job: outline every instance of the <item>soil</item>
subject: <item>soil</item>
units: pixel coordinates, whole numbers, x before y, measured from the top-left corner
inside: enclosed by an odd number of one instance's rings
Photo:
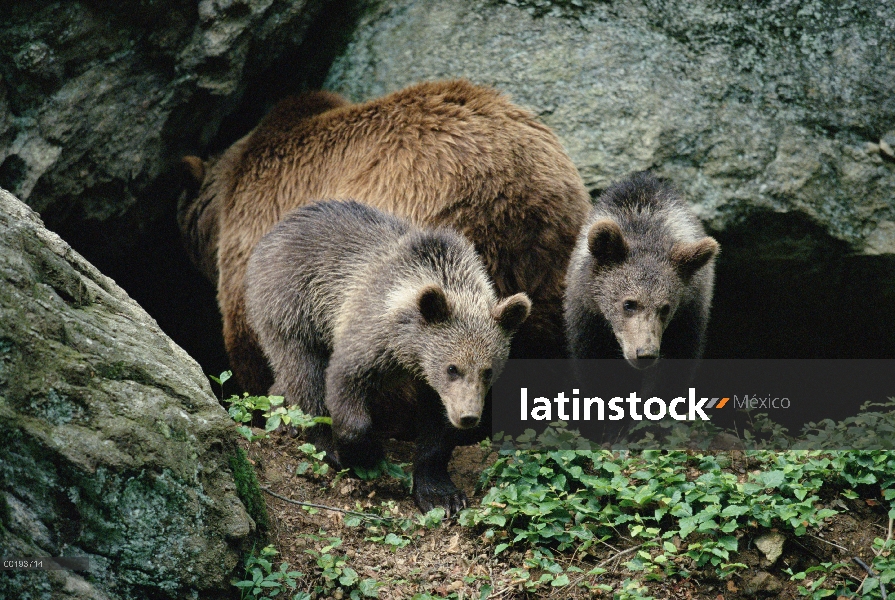
[[[380,530],[345,525],[345,514],[329,510],[310,510],[264,493],[271,521],[270,541],[281,552],[274,562],[287,561],[292,569],[302,572],[301,588],[316,598],[349,598],[349,593],[337,589],[316,596],[313,591],[323,580],[315,559],[306,550],[319,550],[330,542],[320,538],[341,537],[342,543],[330,552],[347,558],[347,565],[356,571],[361,579],[372,578],[381,583],[379,598],[401,600],[423,593],[460,600],[474,598],[613,598],[615,594],[572,585],[534,593],[526,592],[508,571],[523,564],[524,554],[511,549],[494,557],[494,546],[479,531],[459,525],[453,517],[435,529],[419,528],[409,533],[412,542],[399,549],[367,538],[386,535]],[[854,555],[870,565],[874,556],[871,548],[874,538],[886,538],[889,521],[879,502],[834,496],[825,500],[824,505],[839,511],[822,529],[799,537],[787,536],[782,555],[771,565],[750,539],[740,539],[740,552],[731,560],[748,565],[724,581],[711,571],[693,571],[689,578],[676,577],[644,582],[649,594],[657,599],[735,600],[757,598],[803,598],[797,589],[807,581],[793,582],[784,570],[801,571],[825,561],[849,563],[849,567],[829,576],[826,583],[861,582],[867,573],[850,560]],[[393,516],[413,518],[420,514],[403,483],[386,475],[369,482],[331,471],[321,476],[308,471],[299,476],[295,470],[308,459],[298,448],[302,440],[279,430],[266,439],[244,445],[262,486],[285,498],[353,511],[381,511],[384,502]],[[633,553],[623,553],[635,544],[623,536],[591,548],[585,554],[558,555],[558,561],[567,566],[574,565],[586,571],[600,564],[607,573],[588,577],[589,583],[618,586],[627,579],[641,579],[624,566]],[[483,467],[496,459],[497,454],[478,446],[457,447],[450,465],[451,476],[470,498],[470,506],[478,505],[485,492],[475,489]],[[385,447],[391,462],[411,463],[412,444],[392,441]]]

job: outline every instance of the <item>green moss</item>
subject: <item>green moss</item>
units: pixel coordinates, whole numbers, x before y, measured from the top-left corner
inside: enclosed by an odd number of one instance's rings
[[[151,376],[147,374],[144,370],[128,361],[117,361],[110,364],[99,364],[94,366],[98,375],[106,379],[121,381],[132,381],[146,385],[157,385]]]
[[[0,494],[0,531],[5,530],[9,525],[11,521],[11,510],[5,498],[5,495]]]
[[[269,519],[265,502],[252,466],[242,448],[237,448],[235,453],[229,457],[229,462],[237,488],[237,494],[260,531],[267,531],[269,527]]]

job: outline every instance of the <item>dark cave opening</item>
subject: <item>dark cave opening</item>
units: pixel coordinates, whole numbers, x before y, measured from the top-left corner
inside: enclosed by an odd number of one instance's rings
[[[723,248],[716,267],[715,291],[706,351],[706,358],[895,358],[895,321],[892,317],[895,304],[895,255],[868,256],[853,254],[846,244],[832,238],[801,214],[764,212],[752,215],[741,223],[714,234]]]

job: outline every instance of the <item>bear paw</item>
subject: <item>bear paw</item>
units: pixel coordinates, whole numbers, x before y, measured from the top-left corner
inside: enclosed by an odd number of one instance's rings
[[[307,441],[313,445],[318,452],[325,452],[324,461],[337,471],[344,469],[340,461],[333,441],[331,432],[329,427],[318,425],[309,430]]]
[[[454,515],[467,506],[468,501],[465,493],[458,489],[451,481],[446,482],[421,482],[415,488],[413,493],[415,502],[424,514],[437,507],[442,507],[445,511],[447,517]]]
[[[378,444],[372,441],[365,441],[361,443],[338,444],[335,454],[335,461],[340,464],[342,468],[353,467],[359,467],[365,469],[371,469],[378,465],[385,457],[382,447]]]

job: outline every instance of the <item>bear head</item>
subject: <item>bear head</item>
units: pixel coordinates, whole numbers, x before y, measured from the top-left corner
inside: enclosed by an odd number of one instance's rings
[[[415,296],[415,339],[417,363],[425,380],[439,394],[450,423],[461,430],[477,426],[483,411],[485,398],[493,380],[498,376],[508,357],[512,335],[528,316],[531,308],[531,301],[523,292],[496,302],[480,294],[474,301],[462,294],[449,294],[438,284],[423,286]]]
[[[693,242],[675,241],[670,247],[647,242],[639,244],[636,239],[627,239],[619,225],[613,219],[600,219],[593,223],[587,233],[587,248],[591,259],[588,292],[591,301],[610,325],[625,358],[635,368],[643,369],[653,365],[659,358],[663,333],[681,305],[692,300],[699,291],[695,281],[702,269],[712,263],[719,250],[719,244],[712,237],[704,237]]]

